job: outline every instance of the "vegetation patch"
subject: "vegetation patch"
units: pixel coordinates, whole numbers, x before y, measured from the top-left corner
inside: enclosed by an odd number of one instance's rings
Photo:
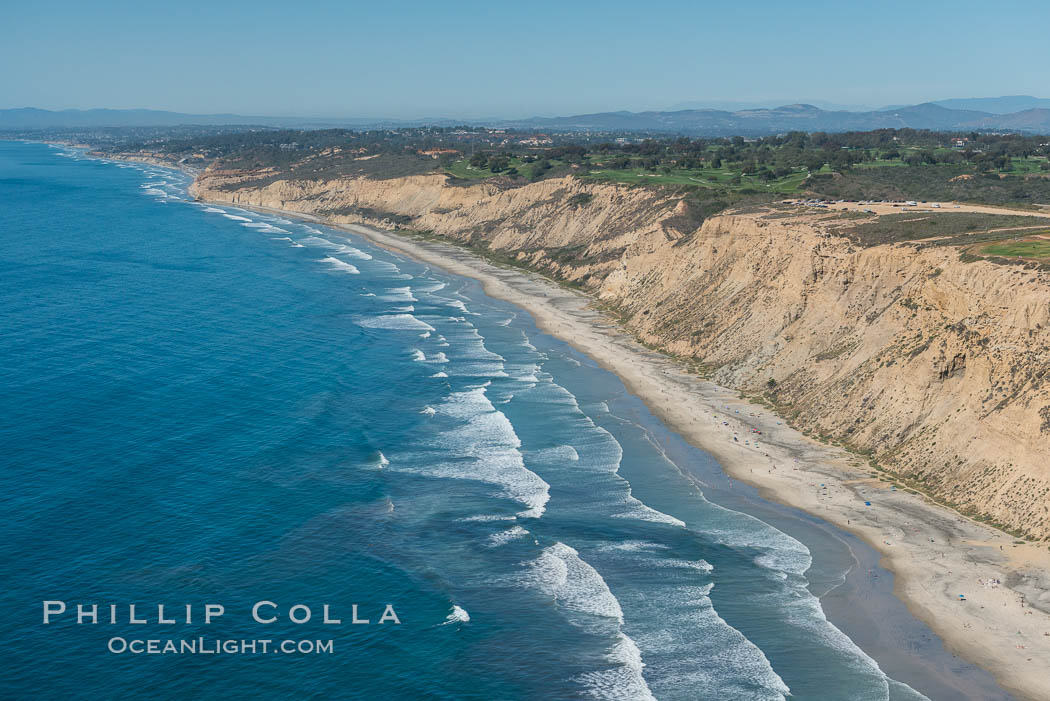
[[[579,193],[570,197],[567,202],[568,206],[575,208],[583,207],[591,203],[594,199],[594,195],[590,193]]]
[[[829,199],[864,200],[902,200],[954,201],[1016,206],[1050,202],[1050,177],[1011,175],[1007,173],[977,173],[974,168],[961,164],[939,164],[897,168],[854,168],[842,171],[834,177],[812,177],[807,185],[807,189]]]

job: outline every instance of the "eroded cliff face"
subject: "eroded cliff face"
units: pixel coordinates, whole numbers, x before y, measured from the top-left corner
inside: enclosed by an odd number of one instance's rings
[[[878,462],[958,508],[1035,537],[1050,538],[1050,274],[986,262],[962,263],[955,247],[927,248],[893,245],[861,248],[828,233],[822,216],[776,212],[736,213],[710,218],[700,227],[681,198],[641,188],[585,183],[570,177],[506,189],[490,184],[454,186],[439,174],[386,180],[280,181],[254,188],[252,174],[208,171],[197,180],[196,194],[203,199],[311,213],[344,223],[401,224],[505,255],[556,277],[581,284],[622,315],[625,325],[649,344],[704,362],[717,382],[751,394],[765,393],[797,424],[874,454]]]

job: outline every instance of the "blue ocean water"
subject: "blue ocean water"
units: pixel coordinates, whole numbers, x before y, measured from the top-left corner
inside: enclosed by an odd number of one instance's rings
[[[516,307],[487,297],[475,283],[393,254],[343,232],[292,219],[189,201],[187,175],[154,166],[103,162],[47,145],[0,142],[0,205],[2,470],[0,546],[5,698],[75,698],[688,699],[919,699],[925,696],[888,673],[826,617],[817,595],[841,584],[854,562],[842,546],[810,549],[826,532],[818,523],[721,484],[717,465],[662,427],[617,379],[565,344],[544,334]],[[330,654],[136,654],[108,650],[113,640],[332,640]],[[277,621],[266,626],[251,619],[251,606],[258,601],[274,601]],[[75,604],[99,604],[99,623],[76,623]],[[68,611],[43,625],[42,601],[66,601]],[[311,621],[294,625],[287,615],[295,603],[311,607]],[[224,615],[204,625],[204,605],[223,604]],[[128,603],[150,622],[129,624]],[[178,622],[157,623],[157,603]],[[389,603],[400,621],[378,622]],[[323,604],[342,625],[321,622]],[[370,624],[351,624],[353,606]]]

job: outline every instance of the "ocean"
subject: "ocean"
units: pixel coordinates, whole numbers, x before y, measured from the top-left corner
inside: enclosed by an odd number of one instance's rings
[[[187,194],[189,175],[156,166],[94,160],[71,148],[0,141],[2,426],[1,547],[5,698],[720,699],[953,699],[944,684],[960,678],[985,699],[989,676],[957,660],[891,596],[892,579],[858,541],[812,517],[762,500],[748,487],[730,482],[711,458],[670,432],[611,374],[563,342],[541,332],[519,308],[486,296],[477,283],[391,253],[353,234],[287,217],[194,202]],[[887,603],[875,621],[850,613],[850,600],[834,600],[844,590]],[[264,639],[296,649],[202,653],[210,645]],[[97,623],[77,621],[76,605],[97,605]],[[63,602],[67,609],[43,624],[45,601]],[[893,631],[894,644],[863,634],[882,625]],[[926,673],[911,658],[940,667],[948,682]],[[209,603],[224,608],[209,624],[203,620]],[[200,650],[163,651],[168,640]],[[838,607],[841,619],[830,623],[824,605]]]

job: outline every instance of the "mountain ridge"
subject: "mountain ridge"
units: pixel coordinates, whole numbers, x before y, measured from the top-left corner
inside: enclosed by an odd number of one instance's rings
[[[554,117],[532,117],[514,120],[472,120],[441,118],[406,120],[374,118],[320,118],[248,116],[233,114],[195,114],[143,109],[126,110],[104,109],[52,111],[29,107],[0,110],[0,130],[133,127],[156,127],[194,125],[217,126],[253,126],[273,128],[386,128],[428,125],[437,126],[471,125],[494,127],[545,130],[674,133],[702,136],[758,136],[789,131],[865,131],[883,128],[906,128],[940,130],[1017,131],[1050,134],[1050,100],[1024,96],[997,98],[970,98],[939,101],[865,111],[829,110],[807,103],[788,104],[772,108],[759,107],[738,110],[700,109],[650,110],[635,112],[623,110]],[[998,109],[1005,105],[1028,105],[1025,109],[1003,113],[962,107],[979,104]]]

